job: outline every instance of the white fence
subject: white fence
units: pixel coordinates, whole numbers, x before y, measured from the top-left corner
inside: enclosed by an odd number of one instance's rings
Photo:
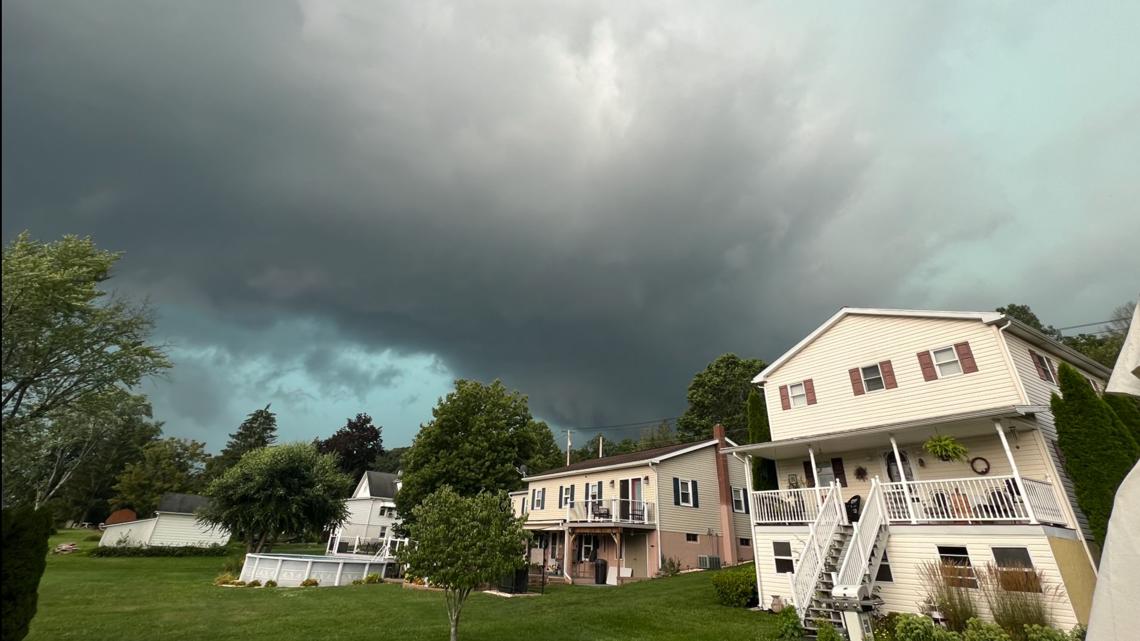
[[[972,523],[995,522],[1030,523],[1035,519],[1063,525],[1067,522],[1056,499],[1052,484],[1023,478],[1027,496],[1023,497],[1014,476],[1005,475],[954,479],[914,481],[881,484],[889,522],[940,523]]]
[[[858,593],[864,577],[870,570],[872,549],[878,539],[881,530],[886,524],[886,505],[883,499],[882,488],[877,479],[873,479],[866,506],[855,525],[851,541],[837,576],[835,587],[844,589],[848,594]],[[874,576],[870,576],[871,583],[867,588],[867,596],[869,596],[873,587]]]
[[[817,488],[804,488],[751,492],[753,522],[761,524],[811,523],[815,521],[820,513],[820,504],[829,497],[831,486]]]
[[[567,506],[567,522],[607,522],[641,524],[656,524],[656,512],[654,503],[641,500],[612,498],[612,499],[570,501]]]

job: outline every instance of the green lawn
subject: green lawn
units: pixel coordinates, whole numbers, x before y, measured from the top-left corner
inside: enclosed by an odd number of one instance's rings
[[[391,584],[327,588],[258,589],[213,587],[211,580],[219,573],[223,558],[90,558],[81,553],[63,556],[51,555],[40,588],[39,611],[32,625],[29,641],[77,639],[156,640],[311,640],[446,639],[449,631],[441,594],[407,589]],[[770,626],[770,615],[716,605],[708,572],[643,582],[617,588],[554,585],[544,596],[506,599],[482,594],[472,595],[464,611],[459,638],[469,641],[588,639],[618,639],[754,640]],[[52,538],[52,543],[77,542],[87,550],[96,544],[80,541],[88,532],[64,532]]]

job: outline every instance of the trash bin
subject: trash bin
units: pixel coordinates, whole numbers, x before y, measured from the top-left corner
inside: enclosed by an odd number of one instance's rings
[[[607,560],[599,558],[595,562],[595,584],[602,585],[606,584],[607,574]]]

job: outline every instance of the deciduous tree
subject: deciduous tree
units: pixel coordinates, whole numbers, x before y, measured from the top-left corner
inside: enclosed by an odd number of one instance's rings
[[[317,532],[338,525],[348,516],[345,499],[354,481],[340,471],[335,455],[319,453],[311,443],[292,443],[283,445],[253,449],[208,485],[207,494],[211,499],[209,504],[198,516],[205,522],[227,528],[232,535],[245,541],[248,552],[255,553],[270,548],[279,536]]]
[[[412,510],[413,519],[408,528],[411,544],[400,549],[398,556],[400,562],[407,564],[408,575],[424,578],[432,585],[443,589],[449,620],[451,641],[457,641],[460,617],[465,601],[472,591],[482,584],[498,580],[526,564],[524,553],[528,546],[528,534],[523,527],[525,519],[514,517],[506,492],[486,492],[471,496],[462,496],[446,485],[426,497],[423,502]]]
[[[212,458],[207,469],[207,476],[213,478],[222,474],[225,470],[234,465],[247,453],[256,449],[263,448],[276,442],[276,414],[268,410],[271,405],[267,404],[265,408],[253,411],[239,426],[236,432],[230,434],[228,442],[219,455]]]
[[[119,476],[114,487],[116,492],[114,500],[116,507],[130,507],[141,517],[151,517],[164,493],[198,493],[204,489],[204,469],[209,456],[206,452],[204,443],[192,440],[176,438],[167,438],[150,443],[144,447],[142,459],[128,465]]]
[[[718,423],[722,424],[730,438],[744,440],[747,436],[746,400],[751,389],[751,379],[766,366],[761,359],[743,359],[730,352],[715,359],[702,371],[696,374],[689,386],[687,395],[688,407],[678,421],[677,434],[682,441],[688,442],[711,438],[713,426]]]
[[[373,425],[371,417],[365,413],[358,413],[355,418],[347,419],[346,424],[327,439],[317,442],[318,450],[322,453],[332,453],[339,457],[340,469],[354,479],[359,479],[383,453],[382,440],[382,427]]]

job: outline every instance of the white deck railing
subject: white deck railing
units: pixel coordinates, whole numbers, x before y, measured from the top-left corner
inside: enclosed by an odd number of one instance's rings
[[[813,525],[812,530],[796,562],[790,578],[793,602],[802,621],[806,619],[812,598],[825,564],[827,551],[831,546],[839,525],[845,522],[846,517],[840,489],[834,484],[827,488],[819,488],[828,490]]]
[[[1066,520],[1057,501],[1052,484],[1022,478],[1028,497],[1022,497],[1016,477],[1009,475],[980,477],[922,481],[913,481],[881,484],[888,520],[895,523],[984,523],[989,522],[1012,523],[1027,523],[1043,521],[1065,525]]]
[[[646,501],[630,499],[610,498],[612,499],[570,501],[566,506],[568,522],[605,522],[639,524],[656,524],[656,518],[655,503]]]
[[[887,525],[887,512],[881,485],[876,478],[872,482],[866,505],[854,527],[853,535],[838,573],[835,585],[836,596],[845,596],[859,593],[865,576],[871,571],[872,550],[880,535],[881,530]],[[873,573],[865,591],[865,596],[870,596],[875,578]]]
[[[754,523],[759,524],[813,523],[820,515],[820,504],[828,498],[830,486],[818,488],[789,489],[751,492],[752,514]]]

